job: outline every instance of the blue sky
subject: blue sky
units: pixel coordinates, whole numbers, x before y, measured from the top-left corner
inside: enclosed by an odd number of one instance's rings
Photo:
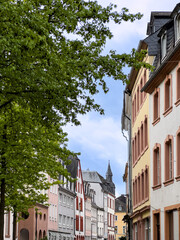
[[[98,171],[101,175],[105,177],[109,159],[110,161],[111,167],[113,174],[113,180],[116,186],[116,197],[125,192],[125,185],[122,179],[127,159],[127,141],[123,136],[121,130],[121,118],[123,99],[123,94],[124,86],[121,81],[115,81],[109,78],[110,79],[106,79],[110,90],[108,94],[99,93],[95,98],[97,103],[101,104],[105,111],[105,115],[103,116],[99,115],[98,113],[92,112],[84,116],[78,116],[81,122],[81,126],[73,126],[69,125],[64,129],[68,134],[69,142],[68,146],[70,150],[82,153],[79,157],[81,161],[81,166],[83,170],[89,169],[93,171]],[[146,37],[147,24],[150,20],[151,11],[172,11],[178,2],[174,0],[110,0],[97,0],[102,5],[107,5],[111,2],[117,5],[119,10],[124,7],[126,7],[133,13],[141,12],[144,15],[142,19],[133,23],[122,23],[121,25],[117,25],[110,23],[110,29],[113,31],[114,38],[107,42],[105,51],[109,51],[111,49],[115,50],[119,53],[130,53],[132,48],[137,48],[139,41]],[[125,69],[126,72],[130,72],[130,69]]]

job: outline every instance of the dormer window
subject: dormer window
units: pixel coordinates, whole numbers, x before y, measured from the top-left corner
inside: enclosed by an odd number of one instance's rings
[[[166,51],[167,39],[167,35],[165,31],[161,37],[161,54],[162,60],[166,55]]]
[[[177,16],[175,21],[176,23],[176,40],[177,42],[180,38],[180,14],[178,15]]]

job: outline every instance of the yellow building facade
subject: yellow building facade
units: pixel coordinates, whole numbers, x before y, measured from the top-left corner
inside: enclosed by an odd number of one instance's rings
[[[126,214],[126,212],[116,212],[115,215],[115,239],[118,240],[122,237],[124,236],[125,238],[126,234],[126,223],[124,223],[123,219]]]
[[[132,221],[133,225],[133,240],[148,240],[150,235],[150,160],[149,137],[149,98],[148,94],[140,92],[144,84],[148,81],[149,75],[149,70],[142,68],[138,71],[131,68],[130,78],[130,82],[127,89],[131,92],[132,105],[131,124],[131,143],[132,165],[132,192],[133,212],[131,216]],[[138,52],[142,49],[147,49],[146,42],[140,41]],[[148,56],[143,60],[147,63],[152,64],[153,62],[153,57]]]

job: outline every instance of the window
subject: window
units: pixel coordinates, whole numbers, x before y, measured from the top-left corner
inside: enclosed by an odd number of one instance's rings
[[[8,211],[5,215],[5,236],[8,237],[10,236],[10,211]]]
[[[143,102],[143,92],[140,91],[140,104],[141,106]],[[142,89],[143,85],[143,79],[141,77],[140,86],[140,90]]]
[[[138,158],[140,155],[140,130],[138,128],[137,138],[138,144],[137,142],[137,146]]]
[[[168,184],[169,182],[169,180],[173,180],[173,136],[168,135],[168,136],[165,141],[165,184],[166,184],[168,180]]]
[[[158,88],[157,90],[156,88],[153,96],[153,121],[154,119],[153,124],[154,126],[158,121],[159,123],[160,117],[160,89]]]
[[[149,218],[146,218],[145,221],[145,240],[149,240],[150,238],[150,222]]]
[[[135,162],[135,140],[133,138],[132,143],[132,161],[134,165]]]
[[[84,232],[83,231],[83,217],[81,215],[80,220],[80,231]]]
[[[154,189],[160,186],[161,182],[161,149],[160,144],[156,144],[153,150],[153,184],[154,188],[153,186]]]
[[[62,216],[63,215],[59,214],[59,225],[62,225]]]
[[[79,217],[80,216],[76,215],[76,231],[79,231]]]
[[[149,170],[147,166],[146,165],[145,174],[145,199],[147,200],[149,197]]]
[[[176,18],[176,40],[177,42],[180,38],[180,16],[179,14]]]
[[[178,132],[177,130],[176,139],[176,145],[177,159],[176,157],[177,161],[177,179],[179,177],[180,180],[180,126]]]
[[[153,239],[156,240],[161,240],[160,231],[160,210],[156,210],[154,211],[153,212]]]
[[[117,216],[115,214],[115,221],[117,221]]]
[[[136,110],[137,112],[136,106],[137,102],[136,104],[136,95],[135,93],[134,102],[134,114],[135,112],[134,116],[136,119]]]
[[[176,103],[175,102],[176,106],[180,104],[180,64],[179,62],[176,72],[176,98],[177,102]]]
[[[76,198],[76,210],[80,209],[79,208],[78,204],[79,206],[79,200],[77,195]]]
[[[134,227],[135,231],[135,238],[133,239],[138,240],[138,231],[137,222]]]
[[[137,198],[138,200],[138,204],[141,200],[140,193],[140,174],[138,177],[138,187],[137,185],[138,189],[138,194]]]
[[[144,190],[144,172],[142,172],[141,177],[141,197],[143,201],[145,199]]]
[[[164,116],[166,116],[172,109],[172,82],[171,75],[168,75],[166,78],[164,85]]]
[[[147,80],[147,73],[146,72],[148,71],[144,70],[144,86],[146,84]],[[144,92],[144,99],[146,96],[146,92]]]
[[[148,147],[148,129],[147,116],[145,116],[144,127],[144,144],[145,146],[144,145],[145,148]]]
[[[139,102],[140,96],[139,91],[139,87],[138,85],[137,92],[137,113],[139,110],[139,106],[140,106]]]
[[[161,59],[163,59],[166,55],[166,51],[167,37],[166,33],[165,31],[161,37]]]
[[[140,130],[141,134],[141,138],[140,136],[141,141],[141,145],[140,143],[141,149],[141,154],[143,152],[144,148],[144,135],[143,122],[141,125],[141,132]]]
[[[134,152],[135,159],[135,163],[137,159],[137,138],[135,134],[135,154]]]
[[[123,234],[127,233],[126,232],[126,226],[123,226]]]

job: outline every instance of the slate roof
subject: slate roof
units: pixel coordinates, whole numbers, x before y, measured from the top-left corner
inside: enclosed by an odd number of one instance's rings
[[[85,171],[83,170],[82,172],[83,180],[88,182],[95,183],[99,183],[104,191],[107,192],[112,193],[114,195],[115,193],[113,187],[115,188],[115,187],[114,183],[111,183],[107,182],[107,180],[102,177],[97,171],[88,171],[90,170]],[[114,186],[111,185],[113,184]]]
[[[69,173],[70,173],[72,178],[77,178],[77,172],[79,159],[76,157],[69,156],[71,157],[67,158],[71,160],[71,162],[68,166],[67,164],[67,169]]]
[[[115,199],[115,212],[126,212],[126,197],[123,195],[119,196],[119,197]],[[121,211],[120,209],[121,206]]]

